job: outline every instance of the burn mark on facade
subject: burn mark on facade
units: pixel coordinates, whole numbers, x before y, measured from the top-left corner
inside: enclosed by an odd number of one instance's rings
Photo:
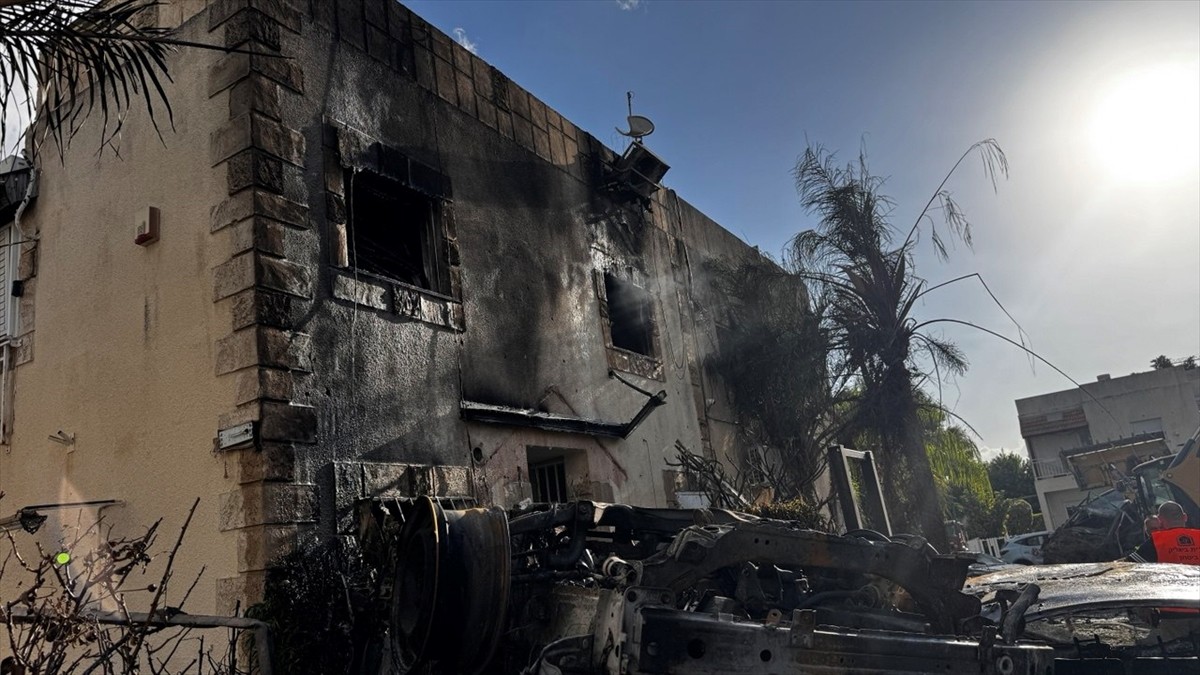
[[[370,171],[349,172],[347,177],[350,195],[348,205],[349,263],[356,270],[431,291],[444,294],[448,289],[448,261],[444,252],[442,229],[443,212],[449,205],[411,188],[401,182]]]
[[[601,327],[604,335],[607,359],[610,367],[617,370],[638,375],[644,378],[661,380],[663,376],[660,341],[661,337],[654,298],[649,291],[614,269],[597,272],[595,285],[599,303]]]
[[[43,196],[21,220],[50,240],[70,240],[95,204],[119,221],[125,204],[158,203],[171,227],[153,249],[128,252],[101,230],[87,233],[96,243],[57,251],[50,273],[96,268],[95,250],[109,251],[113,261],[94,286],[117,289],[149,283],[162,289],[151,308],[162,318],[195,316],[195,326],[143,331],[146,293],[107,293],[111,314],[133,317],[123,324],[60,290],[70,283],[38,284],[31,273],[20,303],[21,327],[31,330],[35,305],[41,334],[73,337],[38,343],[47,362],[61,362],[99,326],[113,334],[104,363],[121,363],[125,389],[159,393],[185,382],[198,404],[170,412],[177,431],[159,458],[188,481],[171,490],[190,500],[192,484],[227,515],[194,545],[225,561],[208,596],[219,613],[260,598],[268,566],[311,537],[326,540],[352,530],[353,505],[364,500],[428,494],[512,507],[528,498],[574,496],[669,507],[660,479],[676,443],[725,451],[735,436],[712,432],[694,389],[721,398],[702,377],[697,345],[714,343],[713,327],[692,309],[696,288],[676,260],[753,256],[755,252],[666,189],[633,203],[604,188],[618,154],[396,2],[341,0],[337,3],[275,1],[187,3],[195,12],[178,27],[181,39],[214,42],[254,52],[178,57],[170,92],[187,123],[168,154],[132,120],[125,140],[147,148],[143,166],[169,166],[172,174],[197,177],[188,183],[130,174],[131,165],[102,159],[89,180],[90,200],[65,189],[65,168],[45,166]],[[92,461],[88,445],[108,436],[111,418],[127,419],[129,438],[156,438],[163,417],[129,415],[99,372],[84,371],[65,408],[78,409],[79,462]],[[58,464],[23,465],[15,458],[5,463],[0,485],[19,501],[46,502],[28,486],[57,484],[60,474],[86,488],[92,477]],[[25,395],[14,398],[14,448],[42,442],[32,421],[48,424],[46,406]],[[124,495],[164,493],[130,455],[104,467]],[[17,390],[52,391],[53,369],[27,368],[34,340],[22,338],[13,357]],[[464,401],[551,419],[547,426],[471,419]],[[254,438],[213,455],[215,436],[248,423]],[[563,480],[534,487],[530,476],[562,456]],[[655,396],[648,397],[608,376],[615,369]],[[43,206],[51,192],[61,203],[53,213]]]

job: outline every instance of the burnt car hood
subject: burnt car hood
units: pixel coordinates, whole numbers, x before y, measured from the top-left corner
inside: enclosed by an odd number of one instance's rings
[[[1037,601],[1025,615],[1028,620],[1061,612],[1106,607],[1169,607],[1200,608],[1200,566],[1157,563],[1106,562],[1094,563],[1022,566],[968,579],[962,590],[984,601],[983,616],[994,621],[999,615],[999,604],[989,601],[996,591],[1034,582],[1041,588]]]

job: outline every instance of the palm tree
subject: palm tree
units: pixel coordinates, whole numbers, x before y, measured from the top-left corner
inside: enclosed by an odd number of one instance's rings
[[[950,423],[941,406],[924,396],[927,402],[920,405],[919,414],[924,430],[926,448],[935,482],[941,495],[947,495],[952,486],[971,493],[982,501],[992,500],[993,490],[986,465],[982,460],[978,446],[966,429],[959,425]]]
[[[816,228],[799,233],[789,242],[786,264],[807,280],[828,306],[827,319],[833,358],[847,365],[856,375],[859,397],[854,410],[855,427],[877,443],[884,472],[884,493],[896,514],[908,517],[925,538],[944,550],[947,542],[920,414],[922,403],[920,385],[928,379],[939,381],[943,375],[964,373],[968,360],[956,345],[924,330],[913,314],[916,301],[929,290],[913,270],[913,257],[922,225],[928,225],[936,254],[946,257],[944,237],[930,216],[931,209],[940,210],[950,235],[970,246],[970,224],[946,188],[949,179],[968,156],[977,152],[994,184],[997,172],[1007,174],[1007,161],[997,142],[990,139],[972,145],[945,177],[900,244],[894,243],[900,231],[888,219],[893,202],[879,192],[883,181],[870,173],[864,154],[855,165],[837,166],[832,155],[819,147],[809,146],[793,171],[802,205],[820,218]]]
[[[5,111],[18,110],[26,121],[36,121],[35,149],[50,137],[61,152],[85,119],[98,110],[102,118],[101,148],[109,144],[121,128],[128,110],[140,100],[157,132],[163,113],[168,124],[173,126],[172,111],[163,83],[171,81],[165,61],[173,46],[238,51],[221,46],[189,42],[172,38],[168,30],[155,26],[156,0],[0,0],[0,105]],[[6,131],[0,131],[0,147],[7,148]]]
[[[1151,367],[1155,370],[1167,369],[1171,368],[1175,365],[1170,358],[1164,355],[1160,355],[1151,360]]]

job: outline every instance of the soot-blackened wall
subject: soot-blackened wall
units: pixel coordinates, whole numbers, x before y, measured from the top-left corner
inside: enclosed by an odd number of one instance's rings
[[[569,496],[665,506],[673,502],[675,473],[668,465],[677,444],[712,453],[732,443],[732,431],[714,429],[709,412],[726,404],[718,384],[698,366],[714,343],[712,325],[696,307],[698,263],[712,256],[744,256],[757,254],[667,190],[657,192],[646,206],[606,186],[615,153],[398,4],[373,2],[317,3],[281,41],[296,86],[283,91],[278,106],[282,124],[304,136],[303,162],[284,167],[277,183],[284,199],[309,206],[310,228],[283,241],[283,257],[311,279],[311,297],[287,303],[292,343],[304,343],[307,359],[298,371],[289,411],[304,409],[315,418],[312,441],[295,445],[295,482],[314,486],[322,532],[351,527],[354,503],[365,498],[427,493],[471,496],[484,503],[511,505],[530,496],[530,463],[563,461]],[[363,176],[432,203],[427,251],[446,283],[424,290],[356,264],[359,246],[369,245],[355,227],[358,218],[379,217],[377,207],[355,209],[355,178]],[[666,391],[666,402],[625,438],[463,420],[462,402],[616,424],[631,420],[648,398],[629,384],[651,392]],[[652,343],[644,355],[619,348],[612,340],[605,273],[649,298],[640,330]]]

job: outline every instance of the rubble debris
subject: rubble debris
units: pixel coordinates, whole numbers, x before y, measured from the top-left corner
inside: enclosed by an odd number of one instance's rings
[[[348,544],[327,562],[301,566],[310,572],[267,595],[286,600],[286,616],[309,622],[292,628],[271,623],[291,673],[363,672],[384,675],[493,673],[511,675],[634,675],[654,673],[958,673],[1065,675],[1087,672],[1102,658],[1109,673],[1141,673],[1152,658],[1160,672],[1192,672],[1200,657],[1200,567],[1127,563],[1009,566],[982,575],[976,553],[939,554],[921,538],[868,531],[839,535],[803,528],[802,524],[720,509],[659,509],[593,502],[527,503],[511,511],[476,507],[472,500],[423,498],[363,501],[357,537],[339,538]],[[338,631],[335,641],[302,638],[315,630]],[[334,664],[333,651],[346,657]]]
[[[1111,482],[1114,486],[1079,505],[1062,525],[1050,535],[1043,547],[1043,556],[1046,563],[1073,563],[1109,561],[1123,557],[1145,540],[1144,519],[1155,512],[1159,503],[1171,498],[1181,504],[1191,522],[1200,522],[1200,459],[1197,448],[1200,432],[1198,428],[1196,433],[1178,454],[1153,459],[1136,465],[1125,475],[1110,466],[1109,471],[1117,474]]]
[[[497,509],[445,509],[435,501],[422,497],[403,507],[391,603],[393,620],[388,657],[404,664],[405,672],[570,674],[784,672],[806,665],[837,671],[1046,673],[1054,653],[1046,645],[1000,640],[981,641],[980,599],[962,591],[973,555],[933,555],[928,547],[830,534],[731,511],[655,509],[587,502],[536,505],[507,514]]]

